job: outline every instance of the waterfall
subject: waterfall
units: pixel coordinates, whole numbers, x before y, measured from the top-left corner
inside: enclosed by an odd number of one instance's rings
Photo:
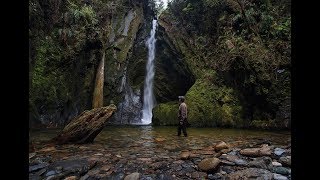
[[[105,52],[103,52],[103,55],[98,67],[96,75],[95,85],[93,97],[93,101],[92,104],[93,108],[103,107],[103,94],[104,76],[104,66],[105,56]]]
[[[153,110],[155,104],[154,99],[155,99],[153,93],[153,87],[154,73],[155,75],[154,69],[155,49],[155,44],[156,42],[155,35],[157,24],[157,20],[153,20],[152,29],[150,33],[150,36],[146,43],[147,43],[148,49],[148,60],[146,64],[146,73],[144,85],[143,106],[141,123],[144,124],[149,124],[151,123],[152,115],[152,108]]]

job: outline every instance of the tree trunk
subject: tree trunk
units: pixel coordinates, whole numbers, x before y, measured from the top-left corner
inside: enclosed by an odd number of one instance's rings
[[[65,127],[60,134],[51,140],[51,142],[56,144],[79,143],[88,143],[93,142],[94,138],[101,132],[104,127],[106,122],[116,110],[117,109],[115,105],[112,104],[106,107],[96,108],[89,111],[87,110],[83,112],[78,116],[71,120],[71,122],[66,126]]]

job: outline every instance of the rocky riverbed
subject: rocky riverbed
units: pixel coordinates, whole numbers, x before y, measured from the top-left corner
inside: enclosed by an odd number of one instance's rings
[[[291,179],[291,145],[290,133],[242,130],[236,130],[205,128],[188,128],[189,137],[176,137],[176,127],[157,127],[147,126],[145,127],[106,127],[91,144],[48,145],[44,143],[59,131],[40,131],[31,133],[31,138],[32,147],[29,154],[29,179],[79,179],[83,180],[88,179],[121,179],[130,180],[139,179],[143,180],[152,179],[275,179],[280,180]]]

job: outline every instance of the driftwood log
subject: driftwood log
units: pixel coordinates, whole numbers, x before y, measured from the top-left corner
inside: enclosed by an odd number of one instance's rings
[[[71,120],[69,124],[66,126],[64,128],[60,134],[52,139],[51,142],[57,144],[63,144],[74,143],[78,144],[85,143],[91,143],[100,132],[101,132],[105,125],[107,121],[116,110],[117,109],[115,105],[111,104],[111,105],[104,107],[99,108],[95,108],[91,110],[87,110],[83,112],[78,116]]]

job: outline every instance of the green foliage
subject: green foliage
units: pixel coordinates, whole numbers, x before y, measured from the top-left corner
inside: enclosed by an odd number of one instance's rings
[[[54,106],[60,104],[59,99],[68,100],[68,88],[64,82],[65,82],[64,76],[60,70],[55,68],[61,59],[61,51],[55,41],[49,37],[44,40],[40,40],[36,50],[35,63],[32,73],[31,78],[32,76],[30,91],[30,95],[31,101],[36,104],[40,104],[46,107]]]
[[[153,110],[153,117],[152,121],[153,125],[177,125],[178,121],[178,111],[179,105],[177,101],[172,101],[174,102],[162,103],[156,106]]]
[[[188,92],[192,99],[191,106],[194,106],[194,113],[190,113],[199,124],[210,117],[216,124],[229,124],[233,125],[238,123],[232,123],[231,112],[241,112],[242,119],[235,121],[247,125],[255,119],[260,119],[252,124],[261,124],[260,121],[270,122],[268,126],[275,126],[274,121],[277,125],[285,120],[279,120],[278,114],[288,114],[288,108],[281,108],[291,105],[287,103],[291,96],[290,84],[291,80],[290,74],[291,34],[291,28],[290,1],[275,1],[271,3],[269,0],[258,1],[230,0],[202,0],[197,2],[190,0],[183,1],[173,0],[166,16],[177,22],[177,29],[179,29],[179,33],[172,36],[176,41],[190,66],[197,75],[198,88],[202,87],[203,80],[208,68],[214,69],[217,73],[213,82],[221,82],[215,87],[222,87],[218,90],[208,88],[205,92],[225,92],[223,86],[229,87],[233,92],[231,97],[237,97],[238,101],[242,105],[234,105],[230,107],[226,104],[222,104],[222,98],[218,102],[219,106],[204,106],[201,104],[218,104],[213,102],[206,102],[207,99],[212,99],[209,95],[205,94],[205,98],[195,95],[202,90],[192,87]],[[209,87],[212,85],[208,84],[205,86]],[[209,116],[204,118],[203,114]],[[211,111],[207,111],[208,107]]]
[[[205,5],[210,7],[211,8],[221,5],[224,1],[222,0],[204,0],[204,3]]]
[[[203,79],[197,80],[187,93],[186,96],[186,101],[188,108],[188,120],[192,127],[198,127],[212,126],[235,127],[239,127],[243,125],[240,123],[241,119],[242,109],[237,99],[233,90],[225,86],[217,86],[212,82],[214,79],[214,72],[207,72]],[[153,112],[153,123],[157,125],[176,125],[177,121],[178,106],[178,102],[171,102],[167,103],[164,103],[157,105]]]
[[[241,116],[241,107],[232,89],[224,86],[215,86],[211,81],[205,80],[198,80],[188,92],[186,96],[188,106],[189,122],[194,126],[229,126],[242,126],[238,122]]]

